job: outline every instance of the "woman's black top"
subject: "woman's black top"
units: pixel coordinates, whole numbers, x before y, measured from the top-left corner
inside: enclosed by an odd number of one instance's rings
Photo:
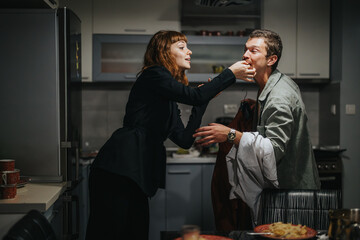
[[[131,90],[126,108],[123,128],[116,130],[100,150],[92,166],[93,167],[100,168],[110,172],[129,177],[139,185],[147,196],[151,197],[155,194],[157,189],[165,187],[166,158],[166,152],[163,142],[169,137],[174,143],[183,148],[190,148],[195,140],[192,135],[196,129],[200,126],[202,117],[209,101],[218,93],[235,82],[235,77],[231,70],[227,69],[222,73],[211,81],[198,88],[194,88],[185,86],[174,79],[166,68],[159,66],[154,66],[143,71],[134,84]],[[186,127],[185,128],[180,117],[180,112],[176,102],[193,105],[192,112]]]

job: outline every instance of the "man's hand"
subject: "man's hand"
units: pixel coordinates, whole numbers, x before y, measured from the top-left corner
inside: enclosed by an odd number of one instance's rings
[[[237,79],[241,79],[245,81],[252,82],[254,82],[254,78],[256,74],[256,69],[252,67],[249,63],[244,60],[240,61],[239,61],[230,66],[229,68],[234,74]]]
[[[214,143],[218,143],[227,141],[227,136],[230,130],[231,129],[223,125],[215,123],[210,123],[209,126],[206,126],[198,128],[193,135],[193,137],[204,137],[196,141],[196,143],[201,145],[202,146],[207,146]]]

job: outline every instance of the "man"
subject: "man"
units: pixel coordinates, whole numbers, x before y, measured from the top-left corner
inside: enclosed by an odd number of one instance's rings
[[[320,184],[307,125],[307,117],[304,104],[298,87],[294,81],[276,69],[281,56],[282,48],[282,43],[278,34],[268,30],[255,30],[250,35],[245,47],[243,58],[256,72],[254,79],[259,87],[254,119],[257,125],[255,132],[241,132],[219,124],[212,123],[207,126],[197,129],[193,137],[203,137],[196,142],[204,146],[214,143],[219,143],[227,141],[233,143],[232,148],[226,157],[229,180],[231,186],[230,199],[241,198],[251,209],[254,225],[258,219],[259,201],[262,189],[269,188],[298,189],[320,189]]]

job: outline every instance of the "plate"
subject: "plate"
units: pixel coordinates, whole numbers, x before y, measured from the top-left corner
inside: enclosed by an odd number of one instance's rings
[[[304,237],[294,238],[289,238],[277,237],[270,235],[261,235],[264,237],[274,239],[307,239],[315,237],[317,234],[317,233],[314,229],[307,227],[306,226],[307,231],[306,235]],[[272,224],[266,224],[262,225],[255,227],[254,232],[259,233],[269,229],[269,226]],[[294,223],[293,225],[295,225]]]
[[[200,237],[207,240],[233,240],[230,238],[222,236],[210,235],[202,235],[201,233]],[[182,240],[182,238],[180,237],[175,239],[173,240]]]
[[[24,179],[20,179],[18,183],[17,184],[17,188],[21,188],[25,186],[28,182],[28,181]]]

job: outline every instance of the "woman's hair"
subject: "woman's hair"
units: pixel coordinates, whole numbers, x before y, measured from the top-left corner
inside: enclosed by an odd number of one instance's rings
[[[181,40],[187,42],[187,39],[185,35],[179,32],[173,31],[160,31],[155,33],[148,44],[144,57],[143,66],[140,73],[146,69],[152,66],[158,65],[163,66],[170,71],[171,75],[178,81],[184,84],[184,85],[188,85],[188,80],[185,74],[185,71],[180,69],[176,63],[175,59],[171,53],[171,45],[176,42]]]
[[[265,57],[269,57],[273,55],[276,55],[278,59],[277,60],[272,66],[272,72],[276,69],[278,64],[281,57],[283,47],[281,39],[279,35],[271,30],[262,29],[260,30],[254,30],[249,36],[249,38],[263,38],[266,44],[267,56]]]

